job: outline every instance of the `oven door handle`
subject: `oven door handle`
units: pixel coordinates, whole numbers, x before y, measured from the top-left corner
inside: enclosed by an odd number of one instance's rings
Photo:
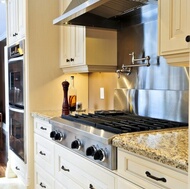
[[[9,107],[9,110],[20,113],[24,113],[24,109],[20,109]]]
[[[24,57],[22,56],[19,57],[11,58],[7,61],[10,62],[20,61],[24,60]]]

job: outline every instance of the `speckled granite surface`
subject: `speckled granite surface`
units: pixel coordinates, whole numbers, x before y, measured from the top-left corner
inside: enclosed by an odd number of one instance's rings
[[[182,129],[175,129],[169,130],[155,131],[139,133],[131,133],[118,135],[113,139],[112,144],[117,147],[122,148],[126,150],[143,156],[157,161],[170,166],[180,169],[184,171],[188,171],[188,130],[189,129],[186,128]]]
[[[50,118],[55,117],[60,117],[61,115],[61,110],[42,110],[40,111],[32,112],[31,116],[32,115],[34,117],[47,121],[49,121]]]

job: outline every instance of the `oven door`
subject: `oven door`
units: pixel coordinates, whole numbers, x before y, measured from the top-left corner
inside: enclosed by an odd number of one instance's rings
[[[13,105],[19,107],[23,108],[24,107],[23,92],[23,67],[24,57],[22,56],[20,57],[9,59],[8,65],[9,79],[9,104],[13,106]]]
[[[26,163],[25,148],[25,135],[24,118],[24,111],[25,110],[21,109],[12,108],[10,106],[9,111],[10,116],[9,129],[9,133],[10,149],[19,157]]]

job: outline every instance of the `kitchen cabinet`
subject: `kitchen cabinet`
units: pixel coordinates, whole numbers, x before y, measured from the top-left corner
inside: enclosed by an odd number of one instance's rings
[[[117,31],[111,31],[96,29],[88,29],[82,26],[60,26],[60,66],[64,73],[74,73],[97,72],[105,72],[116,71],[117,65]],[[62,1],[61,4],[62,9],[60,11],[61,15],[69,4],[70,0]]]
[[[10,166],[11,164],[11,168],[12,170],[22,182],[26,185],[28,185],[27,173],[26,164],[17,156],[10,150],[9,149],[9,154],[10,158],[9,159],[11,163]]]
[[[189,26],[190,18],[190,13],[188,7],[190,7],[190,2],[186,0],[179,1],[179,0],[160,0],[158,1],[158,5],[159,13],[158,11],[159,35],[159,55],[160,55],[164,56],[169,64],[176,66],[189,66],[189,44],[190,43],[186,42],[186,38],[190,33],[190,24]]]
[[[10,45],[16,42],[21,39],[25,36],[25,1],[23,0],[8,0],[8,10],[7,8],[8,14],[8,44]]]
[[[35,172],[34,176],[35,184],[35,188],[45,188],[53,189],[54,187],[54,178],[53,180],[54,174],[54,146],[52,141],[50,141],[50,137],[49,137],[51,129],[51,124],[50,124],[46,121],[34,118],[34,158]]]
[[[52,177],[44,171],[44,169],[36,164],[35,167],[35,189],[40,189],[44,188],[49,189],[54,189],[54,181],[53,177]],[[55,189],[57,189],[56,187]]]
[[[187,189],[188,185],[188,180],[187,173],[182,171],[178,171],[174,168],[168,167],[153,161],[150,161],[150,159],[142,158],[141,156],[137,156],[125,150],[119,148],[118,151],[118,174],[123,177],[140,186],[143,188],[150,189],[154,188],[155,189],[165,188],[170,189]]]
[[[127,180],[123,179],[125,178],[119,177],[118,176],[117,189],[143,189],[141,187],[137,186],[137,185],[132,183]]]

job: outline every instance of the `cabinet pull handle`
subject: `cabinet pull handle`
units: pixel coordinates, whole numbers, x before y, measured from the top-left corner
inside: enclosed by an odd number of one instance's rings
[[[16,166],[15,168],[16,170],[20,170],[20,168]]]
[[[147,177],[148,177],[157,181],[167,182],[168,181],[164,178],[159,178],[152,175],[151,174],[150,172],[146,171],[145,173]]]
[[[46,156],[46,154],[41,151],[39,153],[44,156]]]
[[[70,172],[70,170],[65,168],[66,167],[62,166],[61,167],[62,170]]]
[[[40,185],[42,188],[46,188],[45,184],[44,186],[42,182],[41,181]]]
[[[70,62],[70,60],[68,59],[66,59],[66,62]]]
[[[190,35],[187,35],[185,39],[187,41],[185,42],[190,42]]]
[[[90,189],[95,189],[91,183],[89,186]]]
[[[74,59],[72,58],[69,60],[72,62],[74,62]]]
[[[18,33],[14,33],[13,36],[14,37],[18,35]]]
[[[39,128],[42,130],[47,130],[47,128],[41,127]]]

